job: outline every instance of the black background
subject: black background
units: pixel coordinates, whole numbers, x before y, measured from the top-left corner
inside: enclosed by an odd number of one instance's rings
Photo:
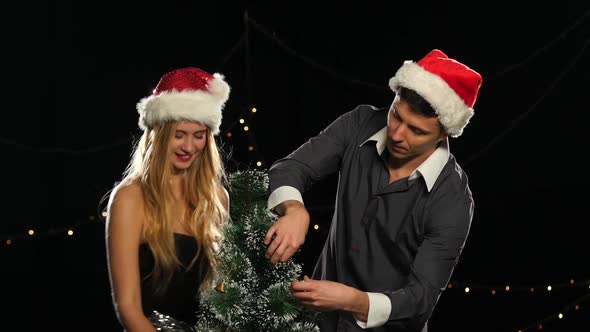
[[[132,139],[139,135],[135,103],[150,92],[164,72],[186,65],[224,74],[232,88],[219,137],[230,171],[261,160],[263,169],[308,139],[337,117],[362,102],[380,107],[389,105],[393,97],[386,84],[405,59],[418,60],[434,47],[478,70],[485,77],[472,120],[460,138],[451,140],[451,151],[467,171],[477,207],[471,233],[452,281],[473,287],[468,295],[456,287],[444,292],[430,324],[430,331],[515,331],[550,317],[543,330],[575,331],[589,328],[590,302],[577,300],[589,291],[587,286],[575,286],[590,280],[587,238],[588,167],[587,163],[589,60],[590,7],[582,1],[536,4],[517,8],[511,3],[460,4],[411,2],[362,2],[349,6],[290,2],[271,4],[222,1],[206,3],[179,1],[156,4],[140,3],[71,2],[7,4],[2,14],[4,100],[0,137],[3,188],[0,254],[4,325],[26,330],[116,331],[118,327],[110,300],[104,246],[104,223],[98,218],[101,198],[120,177],[129,157]],[[304,195],[318,230],[310,230],[306,243],[296,259],[311,272],[329,225],[336,178],[332,176]],[[561,320],[551,317],[572,302],[580,305]],[[490,289],[507,285],[537,291],[501,291],[492,297]],[[543,286],[566,284],[572,277],[577,284],[547,292]],[[252,129],[246,134],[236,121],[243,116]],[[254,116],[248,111],[253,105],[259,110]],[[30,228],[37,232],[33,237],[25,234]],[[64,234],[71,227],[75,236]]]

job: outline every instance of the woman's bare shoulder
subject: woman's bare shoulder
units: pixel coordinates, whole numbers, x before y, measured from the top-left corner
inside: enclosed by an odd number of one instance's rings
[[[143,195],[141,185],[137,182],[123,182],[116,185],[113,189],[110,196],[109,203],[109,207],[111,208],[114,206],[126,206],[131,208],[135,208],[143,206]]]

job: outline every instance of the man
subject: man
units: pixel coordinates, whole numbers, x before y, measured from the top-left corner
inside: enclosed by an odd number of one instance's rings
[[[390,109],[378,109],[364,104],[341,116],[320,133],[286,157],[275,162],[269,170],[269,209],[280,217],[266,233],[265,242],[268,246],[267,257],[274,263],[287,261],[305,241],[310,218],[304,206],[301,193],[326,175],[338,172],[339,180],[334,214],[329,235],[311,278],[292,282],[292,293],[302,304],[323,312],[320,327],[321,331],[425,331],[439,297],[446,286],[458,261],[470,229],[474,208],[474,204],[467,177],[448,148],[448,137],[459,137],[474,113],[473,109],[482,81],[481,75],[462,63],[446,56],[442,51],[435,49],[418,62],[405,61],[388,83],[396,95]]]

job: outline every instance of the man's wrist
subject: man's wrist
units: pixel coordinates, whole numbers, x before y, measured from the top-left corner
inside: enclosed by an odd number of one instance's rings
[[[287,200],[278,205],[275,209],[275,211],[278,215],[283,216],[288,213],[292,211],[300,208],[304,208],[304,206],[302,202],[295,200]]]
[[[355,295],[351,304],[350,310],[355,318],[356,319],[363,322],[366,322],[368,318],[369,306],[369,297],[367,293],[356,289],[354,289]]]

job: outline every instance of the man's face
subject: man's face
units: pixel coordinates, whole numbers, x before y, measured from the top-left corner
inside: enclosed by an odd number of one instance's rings
[[[427,117],[417,112],[413,111],[408,103],[396,96],[391,106],[388,115],[387,148],[390,154],[394,159],[411,160],[416,158],[424,160],[435,150],[439,142],[447,138],[447,135],[443,131],[436,117]]]

